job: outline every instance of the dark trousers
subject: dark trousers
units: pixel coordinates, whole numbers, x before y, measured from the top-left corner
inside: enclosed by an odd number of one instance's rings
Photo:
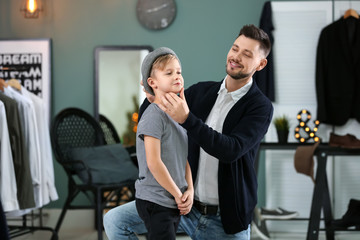
[[[153,240],[176,240],[176,232],[180,221],[180,217],[179,210],[165,207],[146,200],[136,199],[136,207],[139,215],[144,222],[146,227],[148,231],[148,239]]]

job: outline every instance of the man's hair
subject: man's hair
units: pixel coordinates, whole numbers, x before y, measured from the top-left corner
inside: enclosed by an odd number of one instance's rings
[[[175,56],[171,54],[167,54],[165,55],[159,56],[154,62],[152,65],[151,71],[150,72],[150,76],[153,76],[155,68],[156,69],[164,70],[165,66],[169,63],[169,61],[173,59],[177,59],[176,56]]]
[[[239,34],[238,37],[242,35],[243,35],[248,38],[250,38],[254,40],[257,40],[260,44],[260,51],[261,49],[264,53],[266,58],[270,52],[271,48],[271,43],[268,35],[261,29],[251,24],[252,25],[246,25],[241,29]]]

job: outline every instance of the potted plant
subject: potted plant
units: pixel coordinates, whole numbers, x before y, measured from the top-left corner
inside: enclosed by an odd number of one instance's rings
[[[277,132],[278,138],[279,143],[287,143],[289,131],[290,126],[290,122],[289,118],[285,115],[281,116],[274,118],[273,122],[275,126]]]

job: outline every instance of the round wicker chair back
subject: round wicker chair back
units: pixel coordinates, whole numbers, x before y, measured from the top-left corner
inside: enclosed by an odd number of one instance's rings
[[[121,143],[120,137],[119,136],[114,126],[109,119],[104,116],[105,115],[100,114],[99,117],[99,122],[103,132],[106,144],[112,144]]]
[[[103,145],[104,143],[104,139],[103,134],[101,128],[95,119],[91,115],[84,111],[80,109],[76,108],[67,108],[58,113],[54,119],[51,129],[51,142],[54,152],[56,158],[59,163],[63,163],[69,160],[68,152],[71,148],[82,147],[89,147]]]

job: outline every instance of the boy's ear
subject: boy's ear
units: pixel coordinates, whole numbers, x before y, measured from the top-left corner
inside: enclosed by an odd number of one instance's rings
[[[156,82],[153,78],[149,77],[147,80],[149,86],[153,89],[157,88],[156,87]]]

